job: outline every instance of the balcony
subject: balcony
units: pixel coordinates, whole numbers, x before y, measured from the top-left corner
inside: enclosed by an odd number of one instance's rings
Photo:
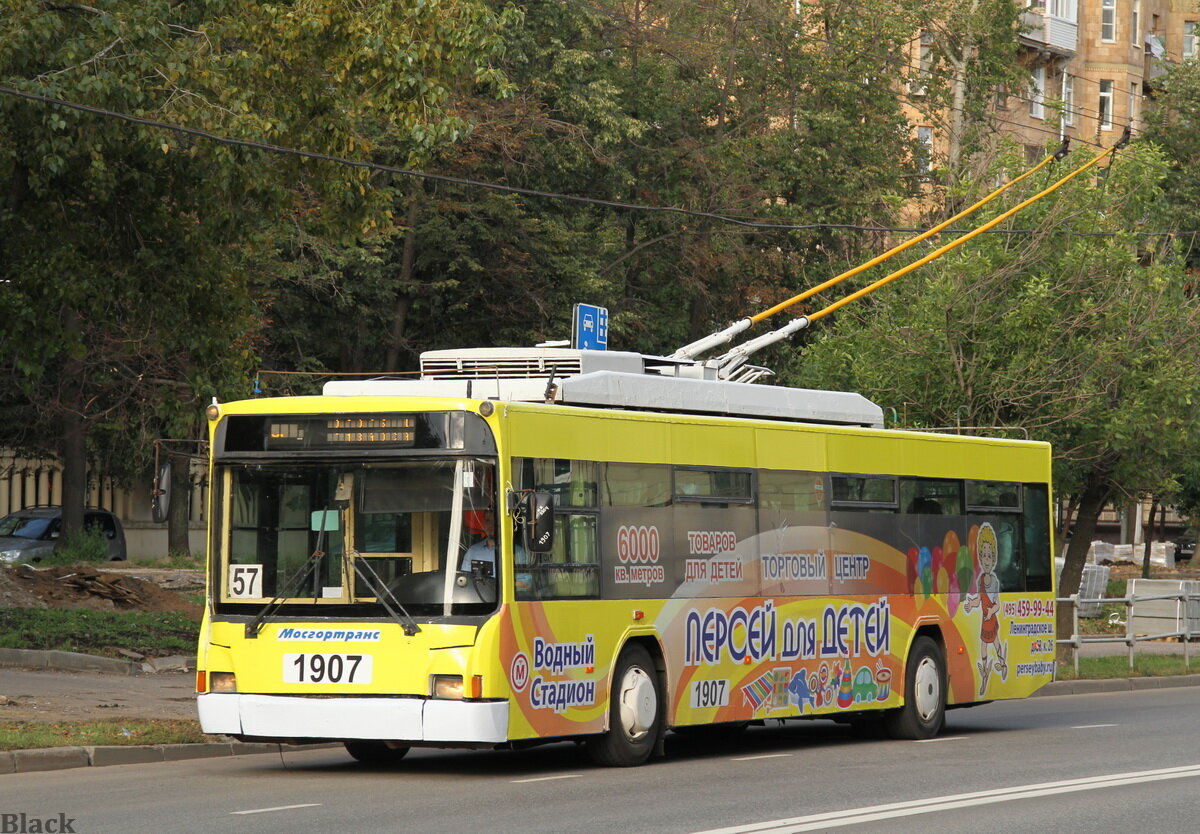
[[[1077,50],[1078,38],[1078,23],[1050,14],[1042,6],[1032,6],[1021,13],[1022,32],[1018,38],[1023,45],[1047,51],[1066,57],[1074,56]]]

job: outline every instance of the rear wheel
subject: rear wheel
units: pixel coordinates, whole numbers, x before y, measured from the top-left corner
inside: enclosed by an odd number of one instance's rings
[[[889,736],[899,739],[920,740],[934,737],[940,732],[944,724],[946,701],[946,679],[944,658],[937,642],[926,636],[918,636],[914,642],[906,665],[905,688],[905,704],[898,709],[890,711],[884,715],[884,726]]]
[[[629,644],[623,649],[616,663],[609,707],[609,729],[605,734],[587,739],[588,751],[594,761],[600,765],[627,767],[644,763],[652,753],[660,731],[662,720],[662,707],[657,673],[649,652],[639,644]]]
[[[392,747],[381,741],[345,741],[344,745],[347,751],[353,758],[362,763],[372,765],[386,765],[400,761],[409,751],[409,747]]]

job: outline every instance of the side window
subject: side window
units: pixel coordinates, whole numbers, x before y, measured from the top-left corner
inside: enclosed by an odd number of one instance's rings
[[[899,503],[900,511],[905,514],[930,515],[952,515],[957,516],[962,514],[962,482],[955,480],[913,479],[901,479],[899,483]]]
[[[809,512],[825,513],[827,506],[824,479],[822,473],[776,471],[764,470],[759,473],[759,507],[764,510],[781,511],[786,513]]]
[[[723,505],[750,504],[753,500],[751,474],[746,471],[707,469],[675,468],[674,473],[674,495],[677,500],[710,503],[718,503]]]
[[[610,463],[605,466],[601,489],[601,503],[608,507],[664,507],[670,505],[672,488],[670,467],[657,465],[641,464]]]
[[[1021,516],[1025,557],[1025,588],[1030,591],[1051,591],[1051,574],[1050,527],[1048,505],[1049,498],[1047,485],[1042,484],[1027,484],[1024,488],[1024,508]]]
[[[594,598],[599,596],[597,476],[596,462],[561,459],[526,459],[513,462],[520,488],[553,494],[555,501],[555,530],[553,551],[531,555],[518,542],[514,547],[514,574],[516,598],[520,600]]]
[[[1027,548],[1022,536],[1021,501],[1021,485],[1013,482],[987,481],[967,481],[966,486],[966,504],[971,523],[977,526],[975,545],[977,555],[985,550],[994,553],[996,563],[994,570],[1002,592],[1026,590]]]
[[[832,505],[840,509],[849,509],[894,511],[897,505],[896,488],[896,478],[889,476],[859,475],[832,475],[831,480],[832,491],[831,500]]]

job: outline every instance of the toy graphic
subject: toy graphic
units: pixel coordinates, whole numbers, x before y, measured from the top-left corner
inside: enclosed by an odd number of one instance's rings
[[[828,690],[830,674],[828,666],[824,663],[822,663],[816,676],[815,675],[816,683],[815,687],[816,693],[816,706],[820,707],[824,706],[827,700],[830,700]]]
[[[875,680],[878,688],[877,701],[886,701],[890,695],[890,685],[892,674],[891,670],[884,666],[881,658],[876,661]]]
[[[815,695],[810,687],[810,681],[802,670],[791,678],[787,688],[792,697],[793,701],[799,708],[802,715],[804,711],[804,706],[807,702],[814,710],[817,705]],[[816,680],[815,676],[811,679],[814,684]]]
[[[868,702],[876,699],[878,689],[873,672],[870,667],[864,666],[859,668],[854,677],[854,683],[852,693],[854,702]]]
[[[837,698],[837,703],[839,707],[846,708],[854,704],[853,683],[850,666],[848,662],[842,672]]]
[[[997,535],[991,524],[985,523],[980,526],[975,539],[979,568],[976,580],[976,593],[967,597],[962,608],[968,613],[978,607],[982,614],[980,635],[981,649],[981,658],[977,665],[981,681],[979,694],[984,696],[992,670],[998,671],[1002,680],[1006,680],[1008,669],[1005,656],[1004,644],[1000,640],[1000,629],[998,613],[1000,609],[1000,589],[999,580],[995,572],[999,556]],[[995,656],[994,661],[989,653],[989,647]]]
[[[915,596],[918,592],[918,580],[919,582],[918,561],[919,553],[917,548],[913,547],[907,551],[906,570],[907,586]]]

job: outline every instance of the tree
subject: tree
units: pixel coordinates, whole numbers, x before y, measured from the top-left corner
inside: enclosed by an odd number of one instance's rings
[[[81,528],[89,431],[117,432],[123,441],[92,446],[125,447],[124,457],[187,413],[196,414],[202,398],[228,390],[251,366],[261,325],[254,266],[272,272],[273,228],[281,217],[323,230],[370,225],[374,213],[386,210],[365,172],[329,163],[311,163],[195,139],[188,135],[0,95],[0,277],[0,353],[9,390],[27,399],[5,403],[9,413],[26,415],[1,439],[58,451],[64,463],[64,538]],[[382,0],[348,3],[314,0],[265,4],[228,0],[189,2],[109,0],[94,5],[3,1],[0,7],[0,83],[16,89],[243,138],[342,154],[369,153],[368,136],[385,135],[407,155],[416,156],[460,135],[465,125],[446,105],[452,89],[464,82],[496,83],[502,80],[489,63],[501,47],[498,30],[508,15],[473,0],[442,4]],[[299,196],[306,196],[309,212],[287,215]]]
[[[430,158],[427,168],[440,174],[620,202],[677,207],[811,229],[753,230],[707,217],[617,210],[545,198],[501,194],[450,183],[400,186],[394,191],[393,222],[347,246],[304,240],[290,250],[301,281],[279,281],[269,365],[279,369],[400,370],[411,368],[420,349],[478,344],[519,344],[567,336],[572,301],[588,301],[609,306],[611,345],[661,353],[789,295],[807,272],[856,259],[871,241],[835,224],[876,224],[894,217],[908,188],[912,141],[892,86],[895,53],[913,32],[914,11],[860,3],[805,3],[798,18],[788,5],[771,2],[565,3],[535,0],[505,36],[508,47],[500,66],[515,92],[502,102],[468,89],[455,103],[471,131]],[[346,321],[361,321],[374,337],[330,340],[326,332],[346,332]]]

